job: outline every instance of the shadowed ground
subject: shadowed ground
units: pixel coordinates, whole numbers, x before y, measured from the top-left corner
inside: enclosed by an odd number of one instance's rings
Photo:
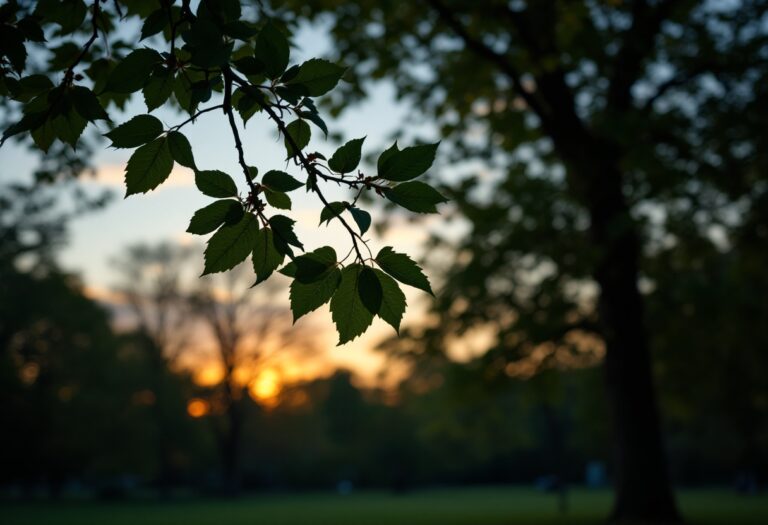
[[[367,492],[343,496],[332,494],[274,495],[232,500],[180,500],[168,502],[129,502],[107,503],[71,502],[37,504],[4,502],[0,508],[0,522],[4,525],[135,525],[252,525],[256,523],[268,525],[428,525],[577,524],[600,523],[606,515],[610,502],[610,494],[606,491],[572,490],[569,497],[570,509],[566,515],[558,514],[555,496],[519,488],[475,488],[421,491],[399,496],[386,493]],[[682,491],[680,498],[682,508],[689,523],[696,525],[731,525],[768,523],[768,495],[746,497],[722,490]]]

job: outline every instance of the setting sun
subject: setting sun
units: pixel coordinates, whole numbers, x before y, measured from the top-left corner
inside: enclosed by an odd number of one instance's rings
[[[196,369],[194,375],[194,382],[201,386],[213,386],[221,382],[224,376],[224,373],[221,367],[217,364],[204,364]]]
[[[276,405],[277,397],[281,389],[280,375],[273,369],[267,369],[260,373],[249,385],[249,392],[252,398],[262,404],[269,406]]]

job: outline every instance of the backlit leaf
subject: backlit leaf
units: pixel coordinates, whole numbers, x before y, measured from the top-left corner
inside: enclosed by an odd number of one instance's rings
[[[403,283],[420,289],[434,295],[431,288],[428,280],[419,267],[409,256],[396,252],[390,247],[384,247],[377,255],[375,259],[381,269],[397,280]]]
[[[236,185],[232,178],[227,174],[218,170],[204,170],[195,172],[195,183],[198,189],[205,195],[216,198],[237,197],[238,194]]]
[[[274,190],[282,192],[289,192],[297,189],[303,186],[304,184],[285,172],[275,170],[271,170],[264,174],[262,180],[262,184]]]
[[[287,84],[300,84],[306,91],[306,95],[311,96],[320,96],[326,93],[335,87],[345,72],[344,68],[326,60],[314,58],[307,61],[301,64],[296,75]]]
[[[378,269],[373,269],[374,272],[380,283],[382,290],[382,301],[377,315],[383,320],[389,324],[399,333],[400,323],[404,314],[407,305],[405,296],[396,281],[386,274]]]
[[[290,198],[286,193],[265,188],[264,194],[267,201],[270,205],[278,209],[290,210],[292,206],[292,202]]]
[[[168,178],[173,166],[173,161],[166,137],[162,137],[142,146],[135,151],[127,163],[125,175],[126,189],[126,197],[133,194],[146,192],[154,189]]]
[[[419,213],[437,213],[436,205],[440,203],[447,202],[447,199],[436,190],[427,184],[419,181],[410,181],[398,185],[393,188],[384,191],[384,195],[393,202],[411,211]]]
[[[220,226],[225,223],[230,224],[235,224],[241,219],[244,212],[242,206],[239,202],[232,200],[219,200],[195,212],[186,231],[193,234],[200,235],[204,235],[213,232]]]
[[[70,98],[77,112],[85,119],[92,122],[96,120],[105,120],[110,121],[109,117],[96,96],[90,89],[82,86],[73,86],[70,92]]]
[[[318,308],[330,300],[339,286],[341,279],[341,272],[338,268],[334,267],[328,270],[313,282],[307,283],[303,283],[296,279],[290,284],[290,299],[293,316],[295,322],[304,315]]]
[[[253,248],[252,259],[254,270],[257,276],[256,285],[267,279],[284,260],[284,254],[278,250],[274,240],[274,232],[269,228],[263,228],[258,231]]]
[[[379,162],[378,175],[381,178],[392,181],[407,181],[415,178],[427,171],[434,161],[434,160],[439,143],[435,143],[409,147],[392,153]]]
[[[277,78],[284,72],[288,64],[290,51],[288,40],[282,32],[272,23],[268,22],[262,29],[256,39],[255,52],[255,58],[261,62],[264,66],[266,74],[270,78]]]
[[[361,276],[365,267],[359,264],[352,264],[341,270],[341,281],[330,302],[330,310],[339,335],[339,346],[354,339],[363,333],[372,323],[374,315],[365,305],[360,293]]]
[[[299,152],[295,151],[294,144],[298,150],[302,150],[309,142],[311,135],[311,130],[308,123],[302,120],[295,120],[286,126],[287,135],[292,139],[292,143],[287,136],[284,140],[288,158],[295,156]]]
[[[177,131],[173,131],[168,134],[169,147],[172,156],[175,161],[181,165],[192,169],[196,168],[190,143],[189,142],[185,135]]]
[[[106,85],[105,91],[117,93],[132,93],[141,89],[147,81],[155,65],[162,61],[162,57],[158,52],[151,49],[142,48],[135,50],[128,55],[116,65],[109,75]]]
[[[259,229],[256,218],[251,213],[247,213],[235,224],[222,226],[209,240],[205,252],[205,267],[203,275],[230,270],[240,263],[253,251]]]
[[[361,234],[365,234],[369,228],[371,224],[371,217],[368,212],[363,210],[356,207],[349,207],[349,210],[354,220],[358,226],[360,230]]]
[[[163,126],[160,120],[153,116],[149,115],[138,115],[104,135],[112,141],[111,146],[117,148],[134,148],[145,144],[159,136],[163,130]]]
[[[329,160],[328,165],[330,169],[338,173],[350,173],[356,169],[361,159],[361,148],[365,137],[351,140],[336,150]]]
[[[347,202],[336,201],[328,204],[328,206],[325,206],[321,212],[320,221],[320,225],[324,222],[329,222],[335,217],[339,216],[348,206]]]

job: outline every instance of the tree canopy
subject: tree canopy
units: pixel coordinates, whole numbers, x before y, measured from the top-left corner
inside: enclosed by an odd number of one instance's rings
[[[537,357],[540,366],[561,365],[588,349],[605,351],[605,367],[616,440],[617,495],[613,519],[671,522],[678,518],[670,493],[649,349],[661,347],[646,319],[648,292],[673,280],[666,272],[699,271],[695,258],[676,268],[660,264],[669,250],[697,240],[725,251],[746,228],[753,241],[765,244],[766,154],[767,1],[717,2],[682,0],[573,1],[569,0],[501,1],[432,0],[405,4],[372,1],[304,0],[280,2],[295,19],[325,21],[334,39],[334,56],[353,65],[343,102],[364,97],[372,79],[392,78],[400,97],[412,103],[414,118],[437,121],[450,162],[464,166],[461,181],[445,189],[469,228],[467,236],[437,238],[429,252],[443,276],[432,328],[415,328],[410,339],[392,344],[398,350],[435,355],[459,334],[480,328],[491,334],[485,361],[489,374],[515,373],[517,361]]]

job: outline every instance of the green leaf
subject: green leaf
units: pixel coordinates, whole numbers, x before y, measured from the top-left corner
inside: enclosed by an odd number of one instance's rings
[[[364,273],[365,267],[359,264],[353,264],[344,268],[341,272],[341,281],[330,302],[330,310],[339,335],[339,346],[354,339],[363,333],[371,325],[374,315],[365,304],[361,295],[361,277]],[[371,285],[368,278],[365,285]],[[368,296],[369,304],[372,298]]]
[[[396,141],[392,146],[383,152],[379,157],[377,164],[377,171],[380,172],[382,171],[385,164],[393,155],[400,151]]]
[[[82,117],[88,121],[103,120],[110,121],[109,117],[94,93],[89,89],[82,86],[75,86],[71,89],[70,96],[71,100],[76,110]]]
[[[284,254],[279,251],[275,243],[274,232],[269,228],[263,228],[258,231],[254,245],[252,259],[254,270],[257,276],[256,285],[267,279],[284,260]]]
[[[289,244],[303,249],[303,245],[297,237],[293,229],[294,220],[282,215],[276,215],[267,220],[274,231],[274,242],[277,249],[284,254],[292,254]]]
[[[427,171],[434,161],[436,152],[439,142],[434,144],[428,144],[410,147],[404,149],[399,151],[394,151],[382,160],[379,160],[378,175],[381,178],[392,181],[407,181],[415,178]]]
[[[251,253],[254,248],[259,230],[256,218],[250,213],[245,213],[237,224],[223,226],[209,239],[205,253],[205,265],[203,275],[230,270],[240,263]]]
[[[151,111],[163,105],[168,99],[173,92],[174,84],[174,76],[172,72],[164,68],[155,68],[149,80],[142,91],[148,111]]]
[[[233,94],[232,101],[243,121],[244,126],[251,117],[257,112],[261,110],[264,103],[266,102],[258,91],[248,91],[238,88]]]
[[[395,252],[391,247],[384,247],[378,254],[375,259],[381,269],[402,283],[418,288],[434,295],[432,291],[428,280],[418,265],[407,255]]]
[[[225,173],[218,170],[204,170],[195,172],[195,183],[198,189],[205,195],[216,198],[238,197],[237,186],[231,177]]]
[[[330,300],[338,288],[342,277],[341,271],[338,268],[334,267],[324,273],[315,281],[308,283],[303,283],[296,279],[290,284],[290,300],[294,323],[305,314],[315,310]]]
[[[47,120],[43,125],[31,131],[31,135],[35,143],[42,151],[47,152],[53,142],[56,138],[56,133],[54,129],[51,120]]]
[[[330,169],[338,173],[350,173],[356,169],[361,159],[361,149],[365,137],[351,140],[336,150],[329,160],[328,165]]]
[[[26,39],[36,42],[45,42],[45,36],[39,22],[36,17],[31,15],[23,18],[16,23],[17,27],[23,32]]]
[[[158,9],[147,16],[142,26],[140,41],[162,31],[168,22],[168,15],[164,9]]]
[[[349,207],[349,210],[354,220],[360,229],[361,234],[365,234],[369,228],[371,224],[371,217],[369,213],[356,207]]]
[[[173,161],[167,140],[164,136],[138,148],[129,159],[126,167],[125,180],[127,189],[126,196],[138,193],[144,193],[154,189],[168,178],[173,166]]]
[[[219,200],[195,212],[186,231],[193,234],[200,235],[204,235],[213,232],[220,226],[225,223],[232,224],[239,222],[243,215],[244,211],[241,204],[236,201],[232,200]]]
[[[69,110],[68,112],[60,114],[52,120],[53,129],[60,140],[74,147],[87,124],[86,120],[73,110]]]
[[[149,115],[138,115],[104,135],[112,141],[111,146],[117,148],[134,148],[145,144],[159,136],[163,130],[163,124],[156,117]]]
[[[301,64],[296,75],[287,84],[298,84],[304,87],[308,96],[320,96],[326,93],[335,87],[345,72],[345,68],[323,59],[314,58],[307,61]]]
[[[276,208],[280,209],[291,210],[292,204],[290,197],[286,193],[278,191],[273,190],[269,188],[265,188],[265,192],[264,192],[267,202],[272,206]]]
[[[52,82],[47,76],[40,74],[34,74],[20,79],[16,87],[12,88],[9,86],[15,99],[26,102],[36,96],[49,91],[54,87]],[[10,79],[6,76],[5,80],[6,82]]]
[[[185,135],[177,131],[171,131],[168,135],[168,141],[171,154],[174,160],[181,165],[192,169],[196,169],[191,146]]]
[[[303,186],[303,183],[299,181],[290,175],[284,172],[276,170],[270,170],[262,177],[262,184],[270,188],[270,189],[282,192],[287,192],[295,190]]]
[[[177,75],[174,79],[173,94],[180,107],[189,113],[190,115],[194,114],[196,107],[192,102],[192,90],[190,82],[185,77],[185,75]]]
[[[400,324],[407,305],[405,296],[396,281],[380,270],[374,268],[374,272],[379,281],[382,291],[382,301],[377,315],[383,320],[389,324],[399,333]]]
[[[225,42],[220,29],[211,17],[205,16],[198,16],[187,31],[181,34],[187,45],[185,48],[191,53],[190,62],[202,68],[209,69],[225,65],[229,60],[235,42]]]
[[[343,211],[349,206],[346,202],[336,201],[330,203],[326,206],[325,206],[321,212],[320,221],[320,226],[324,222],[329,222],[335,217],[340,216]]]
[[[308,145],[311,135],[311,130],[308,123],[302,120],[295,120],[289,124],[286,128],[287,135],[290,136],[298,149],[301,150]],[[295,156],[298,152],[293,150],[295,149],[286,136],[284,143],[287,151],[288,158]]]
[[[377,315],[382,305],[382,287],[378,278],[371,267],[364,266],[360,273],[358,280],[358,290],[362,303],[370,313]]]
[[[304,111],[298,110],[297,115],[308,120],[314,123],[320,129],[324,132],[326,139],[328,135],[328,129],[326,124],[323,120],[318,113],[309,111]]]
[[[284,34],[272,23],[268,22],[262,29],[257,37],[255,47],[255,58],[263,64],[268,77],[273,79],[279,77],[285,70],[288,64],[290,52],[289,43]]]
[[[321,278],[326,273],[337,265],[337,255],[334,249],[328,246],[325,246],[297,257],[279,272],[284,275],[292,277],[302,283],[307,284],[314,282]]]
[[[391,189],[384,190],[384,195],[393,202],[411,211],[419,213],[438,213],[436,205],[440,203],[447,202],[447,199],[436,190],[430,186],[422,182],[416,181],[410,181],[398,185]]]
[[[105,91],[117,93],[132,93],[142,88],[147,81],[155,65],[163,60],[161,55],[152,49],[143,48],[135,50],[128,55],[119,63],[115,67],[111,72],[106,83]]]
[[[0,144],[1,145],[10,137],[20,133],[36,129],[44,125],[46,122],[47,111],[31,113],[27,114],[18,121],[5,129]]]

